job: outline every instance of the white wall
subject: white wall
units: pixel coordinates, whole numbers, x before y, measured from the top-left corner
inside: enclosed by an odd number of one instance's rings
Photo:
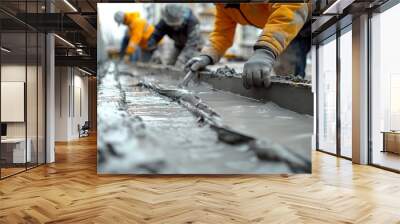
[[[70,71],[68,67],[56,67],[55,70],[55,141],[68,141],[68,129],[69,105],[68,101],[69,99],[68,90],[70,82],[69,71]]]
[[[25,88],[25,82],[7,82],[1,81],[1,108],[3,108],[1,111],[1,122],[24,122],[25,120],[24,116]]]
[[[23,65],[2,65],[1,68],[2,70],[1,75],[2,81],[20,81],[25,82],[25,77],[26,73],[25,68],[26,70],[25,64]]]
[[[14,138],[22,138],[26,135],[28,139],[30,139],[33,162],[36,162],[36,158],[39,158],[39,163],[44,163],[45,137],[45,123],[44,108],[45,104],[44,102],[45,98],[44,93],[45,93],[44,84],[44,75],[42,71],[42,67],[29,65],[27,66],[19,64],[3,64],[1,67],[1,81],[5,82],[9,81],[14,82],[24,82],[26,85],[26,105],[23,105],[20,112],[25,113],[26,111],[26,120],[19,122],[7,122],[7,137]],[[4,108],[4,107],[0,110],[12,110],[10,107]],[[2,98],[7,96],[2,95]],[[37,157],[37,153],[40,155]]]
[[[55,136],[55,141],[67,141],[79,138],[78,125],[83,125],[88,119],[88,77],[84,76],[84,73],[80,72],[78,69],[69,67],[56,67],[56,77],[55,108],[56,129]]]
[[[28,69],[28,73],[34,68],[31,66],[26,67],[24,63],[24,65],[12,64],[8,64],[10,65],[2,65],[1,68],[1,81],[11,81],[26,82],[25,78],[26,74],[26,69]],[[25,122],[7,122],[7,136],[10,137],[25,137],[25,126],[26,126]],[[1,108],[1,110],[5,110],[8,108]],[[28,93],[28,95],[34,95],[29,93]]]
[[[25,65],[20,65],[16,64],[14,65],[2,65],[1,68],[1,81],[16,81],[25,82],[26,69]],[[7,124],[7,137],[25,137],[25,129],[26,125],[25,122],[10,122],[8,123]],[[5,108],[1,108],[1,110],[7,109]]]
[[[73,95],[74,101],[74,108],[71,109],[73,110],[72,117],[71,125],[72,127],[71,134],[73,138],[75,138],[79,137],[78,127],[77,129],[78,124],[82,126],[86,120],[87,122],[88,120],[88,77],[84,76],[81,75],[84,74],[79,72],[77,75],[77,70],[75,70],[74,81],[74,97]]]

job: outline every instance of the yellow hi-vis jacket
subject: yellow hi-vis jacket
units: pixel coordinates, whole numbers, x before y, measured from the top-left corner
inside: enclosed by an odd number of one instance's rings
[[[228,48],[232,46],[237,23],[244,25],[251,25],[259,28],[263,30],[254,46],[254,49],[265,48],[273,52],[277,56],[284,50],[295,37],[303,26],[307,19],[310,11],[307,3],[288,3],[284,4],[276,3],[266,3],[260,4],[256,3],[248,4],[245,3],[241,4],[216,4],[216,11],[214,29],[209,36],[209,44],[202,50],[202,54],[210,55],[214,63],[218,62]]]
[[[155,29],[153,25],[149,24],[146,20],[141,18],[139,12],[132,12],[130,13],[125,13],[124,20],[124,24],[128,26],[128,28],[130,39],[126,51],[127,54],[132,54],[134,53],[136,49],[135,48],[138,44],[142,49],[146,49],[147,47],[147,42],[151,36],[154,30]]]

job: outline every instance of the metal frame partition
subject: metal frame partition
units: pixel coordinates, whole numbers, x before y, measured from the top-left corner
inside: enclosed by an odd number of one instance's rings
[[[316,150],[325,153],[335,156],[349,160],[352,160],[352,158],[342,155],[341,150],[341,110],[340,106],[341,102],[340,92],[341,90],[340,86],[341,76],[341,69],[340,46],[340,36],[349,31],[348,28],[351,27],[351,23],[343,27],[340,27],[337,22],[336,27],[336,32],[328,36],[323,39],[318,41],[315,45],[316,45],[316,95],[317,93],[316,100],[316,145]],[[321,43],[328,42],[331,41],[336,41],[336,62],[335,60],[336,68],[336,128],[336,149],[335,153],[329,152],[325,150],[320,148],[319,140],[320,138],[319,133],[320,129],[319,124],[320,119],[319,117],[320,87],[320,72],[319,67],[320,69],[319,60],[320,56],[319,54],[319,50]],[[333,39],[333,35],[335,38]]]
[[[1,116],[1,96],[2,98],[1,91],[1,82],[2,72],[1,65],[2,57],[2,53],[0,49],[0,125],[2,123],[1,120],[2,119]],[[0,181],[2,178],[2,165],[1,167],[2,150],[1,143],[0,146]],[[2,47],[2,32],[0,32],[0,48]],[[2,30],[2,23],[0,23],[0,31]]]
[[[367,40],[366,60],[357,66],[365,66],[366,83],[361,83],[361,88],[366,88],[366,99],[367,121],[359,120],[366,125],[358,127],[360,144],[356,146],[358,157],[364,157],[360,154],[367,153],[365,164],[393,172],[400,173],[400,170],[394,169],[377,164],[374,164],[373,157],[372,126],[372,92],[372,54],[374,53],[372,47],[372,25],[371,21],[373,17],[373,13],[381,13],[400,3],[400,0],[388,0],[381,5],[370,8],[365,8],[362,13],[358,12],[357,15],[337,15],[335,24],[327,28],[323,31],[317,34],[313,39],[313,43],[316,47],[316,51],[315,55],[316,59],[316,106],[316,150],[325,153],[342,158],[359,162],[360,158],[350,158],[342,155],[341,140],[341,133],[342,129],[340,112],[341,94],[340,82],[342,73],[340,51],[340,38],[353,23],[354,18],[358,18],[358,16],[363,15],[368,17],[367,22],[366,32],[356,34]],[[319,61],[320,57],[319,52],[320,45],[333,36],[336,35],[336,90],[336,152],[332,153],[320,148],[320,137],[319,133],[320,129],[320,119],[319,115],[320,111],[320,87],[321,83],[320,74],[320,66]],[[363,127],[368,128],[366,138],[362,137]],[[357,27],[357,32],[361,31]],[[363,146],[364,143],[366,147]]]
[[[374,163],[373,158],[373,148],[372,117],[372,95],[373,91],[372,84],[372,56],[373,52],[372,45],[373,38],[372,37],[372,19],[374,13],[382,13],[386,11],[399,4],[400,4],[400,0],[389,0],[377,7],[368,11],[368,36],[367,34],[368,42],[368,55],[367,53],[368,61],[368,77],[367,75],[368,83],[368,113],[368,126],[367,124],[368,130],[368,155],[367,159],[368,161],[368,165],[379,168],[385,170],[397,173],[400,173],[400,170],[391,168],[380,164]]]
[[[0,180],[7,178],[26,171],[37,167],[41,165],[46,164],[47,160],[47,138],[46,117],[47,119],[46,108],[47,84],[46,80],[47,76],[47,66],[46,68],[47,61],[46,57],[47,51],[46,47],[47,47],[46,33],[36,29],[14,16],[6,10],[5,10],[0,3],[0,11],[21,24],[24,30],[20,30],[16,32],[11,32],[0,29],[0,46],[4,45],[3,40],[3,34],[10,33],[17,35],[24,35],[25,66],[24,101],[24,128],[25,150],[24,154],[25,158],[25,168],[17,172],[14,172],[8,175],[4,175],[3,168],[1,161],[2,146],[0,143]],[[27,104],[28,100],[28,96],[33,96],[36,104],[35,116],[36,122],[32,121],[32,125],[36,125],[35,130],[35,136],[30,137],[36,144],[35,151],[36,149],[36,161],[28,164],[28,109]],[[31,75],[35,76],[36,84],[33,85],[34,93],[28,95],[28,66],[32,64],[36,69]],[[28,2],[32,4],[36,4],[36,12],[39,13],[39,3],[44,3],[45,1],[36,0],[18,1],[24,4],[25,19],[27,18],[28,8]],[[28,48],[29,44],[33,44],[34,48],[33,52],[36,56],[36,60],[31,62],[28,56]],[[4,59],[2,53],[0,53],[0,83],[2,80],[2,70]],[[42,66],[41,73],[41,93],[39,96],[39,66]],[[39,121],[41,121],[42,135],[41,144],[39,144]],[[28,40],[28,34],[32,34],[32,37],[37,39],[31,43]],[[42,114],[39,114],[39,97],[42,103]],[[39,52],[40,40],[43,48]],[[43,158],[39,159],[39,154],[41,150]],[[43,60],[41,65],[39,57]],[[1,90],[0,92],[0,102],[1,100]],[[0,116],[0,124],[1,122],[1,114]]]

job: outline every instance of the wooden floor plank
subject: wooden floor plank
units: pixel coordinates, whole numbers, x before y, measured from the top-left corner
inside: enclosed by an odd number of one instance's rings
[[[262,175],[196,176],[192,175],[176,176],[146,176],[112,175],[98,176],[96,172],[96,137],[92,136],[73,142],[56,144],[56,163],[40,167],[0,181],[0,223],[212,223],[400,223],[400,175],[368,166],[355,165],[348,161],[318,152],[313,152],[313,175]]]

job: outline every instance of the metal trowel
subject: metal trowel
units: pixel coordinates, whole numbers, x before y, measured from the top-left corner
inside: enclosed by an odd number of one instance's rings
[[[190,82],[197,73],[198,72],[195,72],[191,70],[189,70],[189,71],[185,76],[182,81],[178,84],[178,87],[187,87],[189,82]]]

